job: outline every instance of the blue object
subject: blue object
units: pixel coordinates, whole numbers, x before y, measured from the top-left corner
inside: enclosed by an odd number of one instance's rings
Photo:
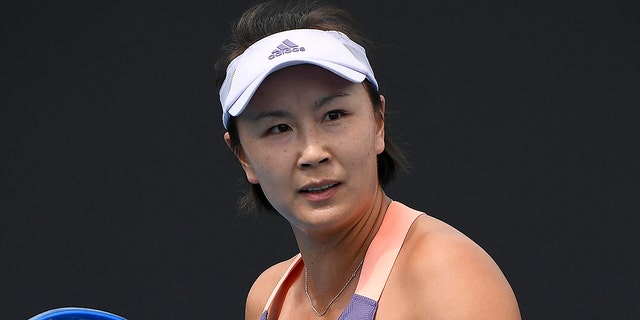
[[[126,320],[125,318],[105,311],[94,309],[78,307],[64,307],[62,308],[52,309],[39,314],[27,320]]]

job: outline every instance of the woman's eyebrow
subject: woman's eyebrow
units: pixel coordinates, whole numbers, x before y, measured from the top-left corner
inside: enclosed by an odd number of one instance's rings
[[[290,112],[282,110],[271,110],[258,113],[253,117],[250,118],[254,121],[258,121],[265,118],[280,118],[290,116]],[[318,109],[328,104],[337,98],[344,97],[350,95],[347,93],[336,93],[321,98],[317,100],[314,104],[314,109]]]
[[[286,117],[290,113],[282,110],[268,110],[270,111],[266,111],[258,113],[255,117],[252,117],[253,121],[258,121],[262,119],[271,117],[276,118],[281,117],[279,118]]]
[[[316,109],[320,108],[325,105],[329,103],[335,99],[341,97],[347,96],[350,94],[346,93],[335,93],[319,99],[315,102],[314,107]]]

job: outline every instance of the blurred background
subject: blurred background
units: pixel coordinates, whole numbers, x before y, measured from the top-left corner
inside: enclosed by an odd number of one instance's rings
[[[235,200],[240,193],[241,169],[224,143],[220,108],[213,78],[213,65],[232,22],[251,2],[247,1],[1,1],[0,7],[0,319],[26,319],[45,310],[67,305],[99,308],[133,319],[243,319],[244,298],[255,277],[265,268],[298,252],[288,224],[280,217],[238,217]],[[639,21],[629,2],[581,2],[427,1],[333,1],[355,14],[377,46],[370,56],[387,103],[387,131],[407,153],[414,167],[391,184],[386,191],[393,198],[452,224],[486,249],[498,263],[514,288],[524,319],[630,319],[640,311],[635,299],[640,278],[637,271],[639,195],[638,134],[640,95]]]

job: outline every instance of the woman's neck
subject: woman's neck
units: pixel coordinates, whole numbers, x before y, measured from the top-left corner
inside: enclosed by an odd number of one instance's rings
[[[378,188],[371,204],[354,225],[329,237],[316,237],[298,232],[296,236],[299,248],[308,271],[309,283],[318,299],[322,301],[324,297],[332,297],[344,284],[363,259],[369,246],[376,234],[384,218],[387,209],[392,200],[388,198],[382,189]]]

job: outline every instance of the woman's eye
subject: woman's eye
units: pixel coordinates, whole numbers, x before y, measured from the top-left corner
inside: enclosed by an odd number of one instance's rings
[[[288,125],[284,124],[279,124],[274,126],[269,129],[269,133],[280,133],[288,131],[290,128]]]
[[[326,114],[326,119],[331,121],[339,119],[342,115],[342,112],[335,110],[333,111],[331,111]]]

